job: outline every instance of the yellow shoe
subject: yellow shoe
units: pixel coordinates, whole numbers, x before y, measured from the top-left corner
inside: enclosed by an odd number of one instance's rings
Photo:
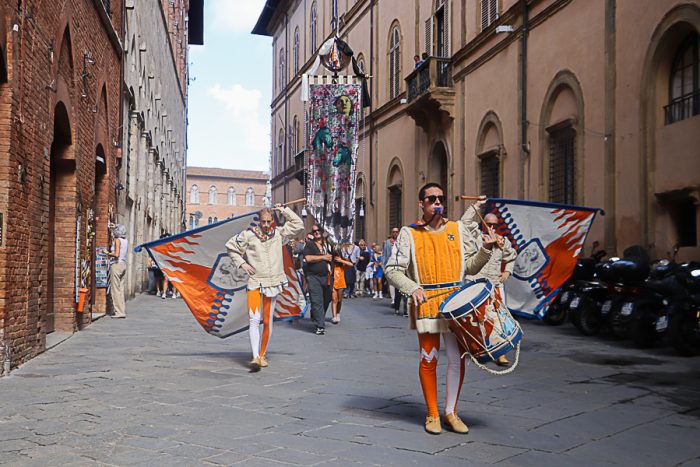
[[[469,428],[464,423],[456,414],[452,413],[444,417],[444,421],[449,429],[455,433],[466,434],[469,432]]]
[[[255,372],[260,371],[261,365],[261,361],[260,357],[256,357],[251,360],[251,361],[249,365],[251,369],[251,371]]]
[[[441,433],[441,429],[440,418],[436,417],[428,416],[425,423],[425,431],[431,434],[437,435]]]
[[[263,368],[268,366],[268,361],[264,355],[259,356],[260,366],[261,367]]]

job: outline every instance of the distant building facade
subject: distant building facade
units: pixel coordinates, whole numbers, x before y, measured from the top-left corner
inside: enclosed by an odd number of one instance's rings
[[[267,204],[267,193],[269,176],[266,172],[196,167],[187,167],[187,181],[186,220],[188,229],[206,225],[228,218],[237,216],[258,210]]]
[[[449,214],[458,217],[466,206],[457,197],[463,193],[584,205],[606,209],[606,215],[597,217],[587,242],[598,240],[612,254],[637,243],[649,248],[653,257],[666,256],[678,245],[680,259],[700,258],[700,156],[700,107],[698,37],[700,29],[700,0],[662,0],[642,3],[636,0],[390,0],[268,1],[253,32],[273,37],[273,89],[271,107],[272,153],[272,185],[275,198],[293,199],[303,195],[304,106],[300,99],[301,77],[310,67],[317,49],[331,34],[332,11],[338,11],[340,37],[351,46],[370,83],[372,106],[365,111],[357,170],[357,206],[364,206],[365,219],[357,218],[358,235],[382,240],[393,226],[410,223],[418,216],[416,192],[425,182],[441,182],[447,189]],[[430,57],[416,68],[413,56],[425,53]]]
[[[127,2],[124,45],[125,49],[123,119],[124,129],[122,143],[124,157],[119,172],[118,211],[119,222],[127,226],[129,244],[133,246],[158,238],[163,234],[179,232],[184,228],[187,100],[188,68],[187,64],[189,35],[188,13],[189,1],[148,0]],[[128,254],[125,290],[129,297],[147,287],[148,258],[145,253],[136,254],[131,247]]]

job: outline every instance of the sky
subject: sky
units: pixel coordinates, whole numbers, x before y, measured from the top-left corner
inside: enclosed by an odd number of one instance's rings
[[[269,171],[270,137],[271,65],[271,37],[250,34],[264,5],[264,0],[209,0],[204,2],[205,7],[204,30],[204,46],[190,46],[190,66],[188,147],[187,166],[194,166]]]

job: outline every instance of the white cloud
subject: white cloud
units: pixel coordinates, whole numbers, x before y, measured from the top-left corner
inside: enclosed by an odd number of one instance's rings
[[[265,0],[212,0],[213,25],[216,29],[228,31],[250,33],[256,23],[265,3]]]
[[[207,94],[223,105],[230,120],[229,122],[225,122],[225,126],[231,129],[231,134],[235,134],[242,147],[244,153],[259,159],[267,160],[269,156],[269,126],[261,120],[261,91],[254,89],[247,89],[239,84],[235,84],[228,88],[223,87],[218,83],[207,90]]]

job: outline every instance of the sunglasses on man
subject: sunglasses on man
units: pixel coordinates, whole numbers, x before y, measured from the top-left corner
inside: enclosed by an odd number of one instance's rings
[[[436,200],[439,200],[442,205],[446,202],[446,196],[444,195],[429,195],[424,198],[424,201],[426,201],[432,204],[436,202]]]

